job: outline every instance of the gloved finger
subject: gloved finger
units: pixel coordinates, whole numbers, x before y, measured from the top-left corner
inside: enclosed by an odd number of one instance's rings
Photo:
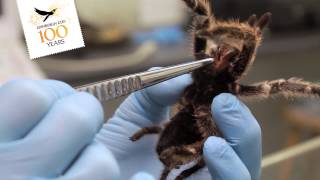
[[[186,74],[161,83],[142,90],[134,93],[125,100],[116,112],[115,115],[125,120],[129,120],[131,124],[134,123],[143,127],[146,125],[150,125],[150,123],[157,123],[168,118],[168,107],[177,101],[181,96],[184,90],[192,81],[190,74]]]
[[[155,180],[155,178],[149,174],[144,172],[140,172],[136,174],[129,180]]]
[[[191,74],[185,74],[161,83],[155,85],[140,91],[144,97],[140,97],[150,101],[150,103],[154,103],[158,105],[167,106],[174,104],[181,96],[185,88],[192,83],[192,81]],[[149,69],[152,70],[160,69],[162,68],[156,67]]]
[[[251,180],[250,174],[244,164],[231,147],[226,141],[221,138],[217,137],[209,137],[204,144],[204,148],[203,153],[206,164],[211,175],[213,180]]]
[[[48,80],[42,80],[38,81],[30,80],[14,80],[7,83],[0,87],[0,97],[1,101],[0,106],[0,142],[7,142],[19,139],[23,137],[43,118],[50,108],[55,101],[60,98],[71,94],[75,92],[70,86],[64,83],[56,81]]]
[[[250,173],[253,180],[258,180],[260,177],[260,169],[262,149],[261,142],[261,129],[258,123],[247,107],[234,96],[230,94],[222,94],[213,99],[212,110],[213,116],[217,125],[223,136],[235,151],[246,166]]]
[[[120,180],[120,170],[116,161],[112,153],[101,144],[96,142],[94,142],[87,147],[80,155],[76,161],[73,164],[65,173],[62,177],[58,178],[58,180],[87,180],[91,179],[98,180]]]
[[[44,118],[25,138],[25,146],[34,147],[41,145],[40,149],[34,152],[38,162],[33,169],[37,174],[41,174],[45,176],[55,176],[59,173],[63,172],[69,164],[78,154],[84,147],[92,142],[96,133],[97,133],[103,123],[103,111],[100,103],[93,96],[86,93],[78,93],[62,98],[55,103],[49,112]]]
[[[153,126],[163,120],[168,120],[169,116],[169,105],[177,100],[181,95],[184,89],[191,83],[191,79],[190,75],[183,75],[138,92],[132,94],[122,103],[113,116],[104,126],[97,136],[96,139],[106,145],[114,154],[118,158],[123,157],[130,152],[134,151],[134,149],[143,147],[143,145],[139,144],[141,141],[133,143],[128,138],[143,127]]]
[[[185,88],[192,83],[192,79],[190,74],[186,74],[155,85],[142,90],[135,93],[131,96],[120,106],[119,111],[121,111],[121,108],[126,108],[128,105],[133,113],[141,113],[156,122],[163,119],[164,115],[162,114],[168,115],[162,112],[167,111],[167,107],[175,103],[181,96]],[[150,68],[150,70],[162,69],[158,67]]]

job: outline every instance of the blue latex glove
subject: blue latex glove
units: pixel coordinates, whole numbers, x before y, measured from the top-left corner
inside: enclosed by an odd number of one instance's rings
[[[247,107],[234,96],[230,94],[221,94],[214,99],[212,105],[212,112],[216,123],[223,135],[225,139],[214,137],[210,137],[206,142],[204,148],[204,157],[210,173],[214,178],[212,179],[223,180],[259,180],[261,171],[260,167],[262,154],[261,137],[261,130],[259,125]]]
[[[102,142],[106,147],[112,151],[119,163],[121,171],[122,179],[126,180],[134,173],[142,170],[151,174],[158,179],[163,168],[162,164],[158,159],[155,149],[158,137],[157,135],[148,135],[136,142],[131,142],[128,138],[141,128],[158,124],[169,119],[169,106],[173,104],[178,100],[186,86],[192,82],[190,75],[184,75],[179,77],[132,94],[125,100],[112,117],[97,136],[97,141]],[[214,107],[212,111],[217,124],[222,132],[226,140],[216,137],[210,137],[206,142],[204,148],[204,155],[207,167],[188,179],[206,180],[210,179],[221,180],[258,180],[260,176],[261,146],[261,133],[259,125],[246,106],[241,103],[237,98],[229,94],[222,94],[214,99],[212,107]],[[178,172],[173,172],[169,178],[175,177]],[[145,180],[141,177],[140,180]]]
[[[0,179],[11,180],[49,179],[68,180],[86,180],[90,179],[99,180],[120,180],[120,171],[117,163],[111,152],[98,142],[94,142],[94,137],[102,126],[103,122],[103,110],[99,102],[91,95],[84,93],[78,93],[69,86],[61,82],[45,80],[41,81],[23,80],[16,80],[8,83],[0,87],[0,175]],[[150,179],[150,175],[143,173],[139,173],[134,178]]]

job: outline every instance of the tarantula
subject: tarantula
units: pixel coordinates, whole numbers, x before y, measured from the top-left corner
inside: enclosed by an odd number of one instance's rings
[[[165,180],[172,170],[191,162],[197,162],[194,166],[181,172],[176,178],[176,180],[181,180],[186,178],[205,166],[202,154],[203,144],[209,136],[222,136],[214,123],[211,113],[211,104],[214,97],[224,92],[233,94],[244,97],[261,97],[266,98],[270,96],[279,94],[287,96],[320,95],[320,86],[294,78],[287,80],[282,79],[262,82],[254,85],[242,85],[238,83],[240,78],[244,76],[254,61],[258,46],[260,45],[262,38],[262,30],[270,21],[271,17],[271,13],[266,13],[258,19],[255,15],[250,16],[247,22],[241,22],[238,20],[222,21],[215,19],[212,9],[211,4],[209,0],[183,0],[194,13],[193,30],[194,55],[197,60],[209,57],[213,57],[216,61],[211,65],[207,66],[195,71],[192,73],[193,83],[186,88],[179,102],[178,113],[167,123],[162,126],[146,127],[135,133],[131,138],[132,142],[138,140],[143,136],[147,134],[161,134],[156,149],[160,160],[165,166],[160,179]]]

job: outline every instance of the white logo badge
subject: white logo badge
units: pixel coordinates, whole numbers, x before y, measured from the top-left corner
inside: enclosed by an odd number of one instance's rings
[[[75,5],[74,0],[17,0],[20,16],[22,23],[30,57],[32,59],[41,57],[53,54],[78,48],[85,46],[82,35],[79,21]]]

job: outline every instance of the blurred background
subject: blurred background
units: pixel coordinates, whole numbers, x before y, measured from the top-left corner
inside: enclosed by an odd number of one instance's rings
[[[180,0],[164,0],[160,1],[150,0],[76,0],[79,15],[86,44],[85,48],[46,57],[31,61],[29,60],[15,2],[11,0],[0,0],[0,82],[17,77],[26,76],[36,78],[48,78],[61,80],[75,86],[117,76],[145,70],[151,67],[172,65],[192,60],[192,46],[188,31],[190,27],[191,17],[188,11]],[[213,3],[216,16],[221,19],[238,18],[245,20],[253,13],[260,15],[267,11],[273,12],[273,21],[270,27],[265,33],[265,40],[259,51],[256,61],[249,75],[243,79],[243,83],[250,83],[281,78],[300,77],[306,80],[316,82],[320,80],[320,2],[316,0],[215,0]],[[317,100],[307,99],[293,99],[276,98],[260,101],[246,102],[261,124],[263,132],[263,152],[265,159],[263,166],[263,180],[275,179],[284,180],[288,179],[297,180],[306,179],[313,180],[320,179],[320,137],[320,104]],[[105,104],[106,120],[124,99],[119,99]]]

